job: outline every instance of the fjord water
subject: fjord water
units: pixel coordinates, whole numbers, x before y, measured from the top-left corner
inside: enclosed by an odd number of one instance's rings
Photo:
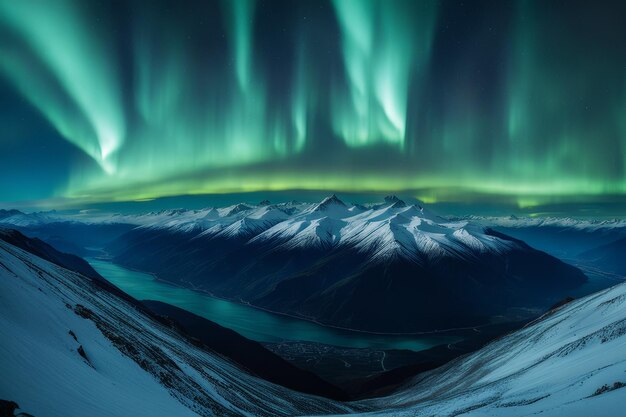
[[[310,321],[268,312],[234,302],[215,298],[205,293],[172,285],[156,279],[151,274],[130,270],[105,260],[92,258],[87,260],[95,270],[112,283],[138,300],[157,300],[177,306],[233,330],[250,339],[260,342],[306,341],[351,348],[367,348],[384,350],[401,349],[420,351],[438,345],[451,343],[461,339],[453,335],[380,335],[346,330],[323,326]]]

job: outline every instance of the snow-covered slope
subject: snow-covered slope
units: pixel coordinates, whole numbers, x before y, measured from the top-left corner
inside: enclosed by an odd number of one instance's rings
[[[160,324],[135,306],[97,285],[90,279],[44,260],[0,240],[0,398],[17,402],[22,410],[36,416],[144,416],[291,415],[342,412],[353,408],[319,398],[303,395],[271,384],[249,375],[223,358],[195,345],[173,330]]]
[[[505,417],[538,415],[576,417],[624,415],[626,402],[626,283],[611,288],[565,305],[553,311],[521,330],[500,339],[472,354],[455,360],[443,367],[420,376],[392,396],[365,402],[368,407],[385,408],[387,416],[500,416]]]

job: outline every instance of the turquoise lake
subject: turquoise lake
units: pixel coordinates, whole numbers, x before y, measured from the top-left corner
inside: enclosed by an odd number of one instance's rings
[[[394,349],[402,349],[420,351],[437,345],[451,343],[461,339],[451,335],[384,335],[345,330],[320,325],[309,321],[264,311],[245,305],[216,298],[201,292],[176,286],[157,280],[151,274],[130,270],[105,260],[87,259],[94,269],[112,283],[135,298],[141,300],[155,300],[169,303],[231,329],[250,339],[261,342],[305,341],[352,348],[367,348],[383,350]]]

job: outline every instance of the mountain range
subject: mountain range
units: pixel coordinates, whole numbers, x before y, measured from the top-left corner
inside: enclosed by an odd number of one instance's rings
[[[122,234],[105,247],[116,263],[157,274],[161,279],[277,312],[305,318],[329,325],[375,332],[418,332],[487,324],[496,316],[504,316],[517,307],[542,309],[565,297],[569,291],[585,282],[586,278],[581,271],[516,239],[469,220],[447,220],[418,205],[410,205],[393,196],[387,197],[384,202],[367,206],[346,204],[334,195],[316,204],[292,202],[279,204],[237,205],[218,209],[190,210],[171,210],[124,218],[139,225]]]

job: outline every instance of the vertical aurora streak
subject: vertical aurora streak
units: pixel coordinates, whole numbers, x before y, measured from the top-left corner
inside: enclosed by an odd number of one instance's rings
[[[334,4],[342,31],[342,43],[345,67],[349,80],[349,95],[335,96],[334,131],[343,137],[348,145],[357,146],[379,141],[384,141],[402,145],[405,138],[407,107],[412,76],[417,78],[428,60],[435,24],[435,2],[396,1],[391,8],[383,2],[374,0],[334,0]]]
[[[246,91],[249,85],[252,69],[252,35],[254,12],[255,5],[254,0],[242,0],[233,2],[229,1],[224,2],[224,6],[228,11],[228,19],[231,27],[230,36],[234,51],[234,56],[237,79],[240,87],[242,91]]]
[[[22,37],[26,49],[32,49],[36,57],[28,56],[28,52],[14,51],[3,60],[3,67],[34,105],[39,108],[61,133],[95,159],[109,175],[116,170],[112,156],[119,148],[124,140],[125,126],[120,90],[115,67],[106,58],[112,52],[103,35],[93,28],[76,4],[63,0],[57,2],[35,1],[20,2],[0,1],[0,11],[4,21]],[[66,99],[75,107],[70,113],[80,112],[85,120],[77,120],[75,114],[67,114],[63,106]],[[39,61],[46,68],[41,73],[31,68],[33,58]],[[59,86],[62,91],[52,91]]]

